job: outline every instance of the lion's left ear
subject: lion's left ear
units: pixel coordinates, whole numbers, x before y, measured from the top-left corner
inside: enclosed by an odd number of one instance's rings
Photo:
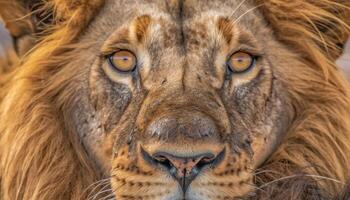
[[[350,35],[350,0],[295,0],[291,1],[281,0],[257,0],[258,4],[261,4],[262,11],[265,16],[274,29],[277,38],[281,40],[295,49],[299,52],[309,55],[308,51],[312,49],[319,48],[321,53],[333,61],[339,57],[343,50],[346,42]],[[310,55],[314,57],[318,55]]]

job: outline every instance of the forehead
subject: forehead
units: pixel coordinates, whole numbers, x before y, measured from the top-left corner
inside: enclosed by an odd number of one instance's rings
[[[254,1],[250,0],[120,0],[116,1],[112,0],[107,0],[105,6],[104,12],[107,12],[111,21],[123,22],[132,20],[135,16],[146,15],[156,18],[162,16],[168,16],[171,21],[178,23],[183,23],[184,21],[188,21],[195,18],[221,16],[230,18],[234,21],[244,16],[245,21],[253,16],[258,12],[255,8],[259,6]]]
[[[118,0],[120,1],[107,0],[104,8],[101,13],[102,19],[102,23],[98,23],[98,30],[107,36],[114,32],[120,40],[124,40],[126,35],[132,34],[134,37],[139,39],[146,38],[153,41],[158,40],[162,40],[171,45],[186,45],[191,42],[191,38],[196,38],[195,43],[198,38],[207,38],[211,39],[222,35],[227,41],[231,41],[233,34],[243,36],[244,41],[249,43],[253,37],[262,28],[262,18],[258,10],[259,5],[255,5],[253,1],[249,0]],[[151,39],[146,36],[152,36]],[[111,41],[115,43],[120,41]],[[213,44],[217,41],[211,41]],[[235,39],[242,39],[237,37]]]

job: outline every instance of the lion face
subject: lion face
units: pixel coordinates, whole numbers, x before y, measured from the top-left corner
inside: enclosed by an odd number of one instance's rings
[[[93,21],[89,29],[82,37],[80,43],[95,41],[94,48],[89,48],[78,56],[84,66],[83,71],[88,79],[74,111],[74,123],[85,146],[104,172],[112,177],[112,187],[117,199],[226,199],[245,195],[253,189],[253,171],[268,158],[283,136],[291,115],[287,97],[280,79],[279,70],[290,67],[293,60],[286,56],[276,57],[286,51],[274,39],[264,20],[251,4],[245,3],[239,6],[238,1],[198,1],[191,3],[134,1],[109,1],[101,12],[106,13]]]
[[[350,88],[333,62],[341,53],[341,46],[350,34],[349,1],[309,0],[257,0],[253,1],[223,0],[153,0],[49,0],[18,1],[0,1],[0,16],[15,39],[16,51],[13,66],[0,66],[0,199],[160,199],[164,200],[183,199],[189,200],[252,199],[336,199],[344,183],[349,179],[350,151],[350,111]]]

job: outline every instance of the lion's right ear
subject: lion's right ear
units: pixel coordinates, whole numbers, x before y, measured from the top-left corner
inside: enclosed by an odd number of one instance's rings
[[[24,35],[35,43],[38,35],[39,38],[54,29],[53,27],[68,31],[70,32],[71,38],[80,33],[82,28],[86,26],[94,15],[101,7],[106,0],[0,0],[0,16],[14,39],[23,38]],[[22,44],[16,45],[21,47],[23,42],[19,42]],[[24,43],[24,44],[28,43],[28,38]]]
[[[40,33],[44,24],[50,22],[52,14],[41,6],[44,5],[41,0],[0,0],[0,17],[4,24],[6,28],[12,36],[14,43],[14,47],[19,57],[20,57],[24,54],[35,45],[36,41],[36,35]]]
[[[27,8],[29,8],[29,4],[24,2],[25,1],[0,1],[0,16],[5,25],[5,26],[11,34],[12,36],[16,37],[33,32],[34,32],[34,27],[31,16],[30,16],[31,11]]]

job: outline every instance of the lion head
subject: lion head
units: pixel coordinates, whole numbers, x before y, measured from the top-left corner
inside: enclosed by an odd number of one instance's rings
[[[342,46],[349,36],[350,6],[349,1],[311,0],[284,1],[280,0],[218,0],[214,1],[200,0],[132,0],[127,1],[97,0],[52,0],[14,1],[0,1],[0,14],[16,41],[19,59],[0,76],[0,161],[1,199],[161,199],[212,200],[235,199],[328,199],[336,197],[350,175],[350,87],[336,67],[335,61],[342,51]]]

